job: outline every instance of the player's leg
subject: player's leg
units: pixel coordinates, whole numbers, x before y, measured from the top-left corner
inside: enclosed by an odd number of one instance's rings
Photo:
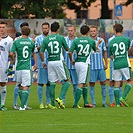
[[[93,107],[96,107],[95,96],[95,90],[94,90],[96,79],[97,81],[97,74],[96,70],[91,70],[90,68],[90,75],[91,75],[89,80],[90,90],[90,95]]]
[[[64,95],[66,95],[67,92],[70,85],[70,80],[71,82],[70,78],[70,74],[68,69],[67,68],[65,63],[64,62],[60,62],[59,66],[57,63],[56,72],[58,72],[58,77],[62,80],[64,80],[64,84],[62,84],[61,90],[59,95],[59,99],[62,100]]]
[[[6,87],[6,83],[3,84],[2,82],[1,89],[1,107],[5,107],[6,93],[7,95]]]
[[[79,108],[78,103],[82,94],[83,94],[84,103],[85,108],[86,106],[85,105],[88,105],[88,94],[87,96],[88,92],[87,94],[88,90],[87,84],[88,80],[88,69],[89,69],[87,64],[83,63],[80,63],[76,62],[75,64],[75,68],[77,73],[78,79],[78,84],[79,82],[78,86],[78,90],[77,88],[75,97],[74,106],[72,107],[76,108]]]
[[[50,99],[50,84],[49,81],[46,85],[46,103],[45,108],[51,108]]]
[[[21,85],[23,89],[22,91],[21,98],[21,108],[24,109],[22,108],[28,109],[26,108],[25,107],[25,106],[29,96],[28,89],[30,85],[31,87],[32,81],[32,77],[31,79],[32,75],[31,77],[31,71],[29,70],[22,70],[21,73],[22,81]]]
[[[123,94],[121,98],[120,97],[120,102],[122,102],[127,108],[129,106],[126,102],[125,100],[132,87],[133,83],[132,77],[132,73],[130,68],[126,68],[122,70],[123,74],[127,81],[127,84],[125,85]]]
[[[6,106],[5,108],[6,93],[7,93],[6,87],[7,77],[8,79],[6,71],[7,68],[0,68],[0,84],[1,98],[1,109],[3,110],[7,110]]]
[[[108,92],[110,102],[110,106],[113,107],[115,106],[114,99],[114,81],[112,80],[109,81]]]
[[[108,88],[108,92],[110,104],[111,107],[114,107],[115,106],[114,99],[114,81],[112,79],[113,67],[110,67],[110,79]]]
[[[58,62],[58,60],[55,64],[55,70],[57,74],[57,76],[59,79],[64,81],[64,84],[62,84],[61,90],[59,95],[57,99],[56,97],[56,102],[58,103],[61,108],[65,108],[65,107],[62,100],[65,95],[66,97],[66,94],[70,85],[70,80],[71,82],[70,77],[69,70],[67,68],[65,63],[61,61]]]
[[[85,83],[83,87],[83,93],[84,107],[87,108],[92,108],[94,106],[91,104],[89,104],[88,99],[88,83],[90,78],[89,71],[89,65],[88,68],[86,72],[85,71],[86,75],[86,78]]]
[[[14,109],[18,109],[17,98],[18,100],[18,93],[19,87],[16,85],[14,89]]]
[[[45,108],[50,108],[51,107],[50,102],[50,84],[48,80],[48,73],[47,69],[44,69],[44,75],[45,77],[44,84],[46,84],[46,103]]]
[[[55,105],[55,93],[56,81],[58,81],[58,77],[54,68],[55,67],[54,62],[50,61],[52,62],[48,62],[48,77],[50,84],[50,90],[49,91],[50,97],[52,108],[50,109],[57,109]]]
[[[28,107],[28,101],[30,93],[30,87],[28,87],[28,96],[25,107],[27,110],[32,109],[29,105]]]
[[[112,79],[115,81],[114,86],[114,95],[117,108],[118,107],[120,107],[120,103],[119,98],[120,92],[119,91],[121,90],[119,90],[121,82],[119,82],[123,79],[122,78],[121,70],[113,70],[113,75]]]
[[[44,68],[39,68],[38,71],[38,77],[37,81],[38,85],[38,90],[37,88],[38,92],[38,98],[40,105],[40,109],[43,109],[44,108],[42,96],[43,92],[43,88],[45,77],[44,72]]]
[[[75,101],[75,97],[76,91],[78,87],[78,81],[77,83],[78,79],[77,74],[75,69],[69,69],[71,80],[73,87],[73,91],[74,99]]]
[[[106,74],[104,69],[100,69],[102,70],[97,70],[99,71],[98,74],[98,78],[100,81],[101,87],[102,101],[102,105],[103,107],[107,107],[106,100]]]

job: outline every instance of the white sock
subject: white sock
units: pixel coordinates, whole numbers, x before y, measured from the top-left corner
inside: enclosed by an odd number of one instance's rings
[[[4,105],[5,104],[6,94],[7,90],[6,92],[6,86],[4,86],[2,87],[1,85],[1,105]]]

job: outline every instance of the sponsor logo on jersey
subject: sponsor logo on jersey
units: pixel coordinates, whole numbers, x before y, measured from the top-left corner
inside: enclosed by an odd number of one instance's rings
[[[4,42],[4,45],[7,45],[8,43],[9,42]]]

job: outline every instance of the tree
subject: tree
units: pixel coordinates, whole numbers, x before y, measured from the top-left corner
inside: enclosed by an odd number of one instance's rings
[[[123,6],[127,6],[132,3],[133,3],[133,0],[127,0],[127,1],[122,3]]]
[[[36,0],[32,1],[34,0],[2,0],[2,1],[0,5],[1,12],[0,15],[1,18],[16,18],[19,14],[23,14],[23,16],[27,17],[31,14],[35,15],[37,19],[38,18],[42,18],[49,17],[56,18],[65,17],[65,13],[63,12],[62,5],[63,5],[65,0]]]

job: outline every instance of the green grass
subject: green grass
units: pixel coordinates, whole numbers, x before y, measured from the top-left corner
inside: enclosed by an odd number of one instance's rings
[[[77,109],[72,108],[73,102],[72,86],[70,87],[68,92],[67,94],[66,105],[66,109],[62,109],[54,110],[46,109],[40,110],[39,108],[39,104],[37,96],[37,85],[35,84],[31,87],[31,91],[29,101],[29,105],[34,109],[30,110],[23,111],[15,110],[13,108],[13,89],[15,85],[7,85],[7,89],[8,93],[7,92],[6,107],[9,109],[6,111],[1,111],[0,114],[0,133],[24,133],[22,132],[29,133],[132,133],[133,131],[133,98],[132,93],[133,93],[132,89],[128,96],[128,100],[127,102],[129,103],[130,107],[126,107],[116,108],[110,107],[106,108],[100,107],[102,106],[101,99],[101,90],[99,84],[96,84],[95,90],[97,107],[91,109],[87,108]],[[60,90],[60,85],[59,83],[56,87],[56,95],[58,95]],[[82,97],[78,105],[83,106],[83,101]],[[109,99],[107,94],[107,104],[109,104]],[[44,100],[45,102],[45,98],[44,96]],[[19,99],[18,102],[20,103]],[[90,102],[90,97],[89,100]]]

